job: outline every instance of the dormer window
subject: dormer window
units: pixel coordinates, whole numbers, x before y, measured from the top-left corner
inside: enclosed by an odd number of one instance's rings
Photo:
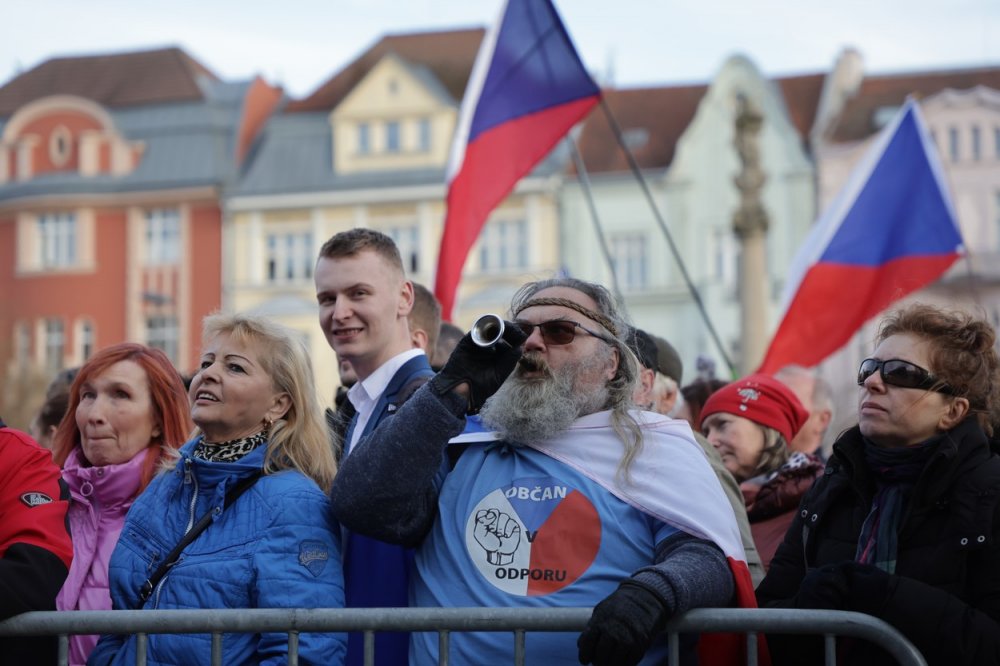
[[[388,85],[388,91],[391,96],[395,96],[399,91],[398,81],[394,78],[389,80]]]
[[[361,155],[367,155],[371,153],[371,147],[370,126],[367,122],[358,123],[357,130],[357,152]]]
[[[417,123],[418,135],[418,149],[422,152],[426,152],[430,151],[431,145],[431,123],[429,118],[420,118]]]
[[[70,159],[72,146],[72,137],[68,129],[62,125],[58,125],[52,132],[49,138],[49,144],[48,148],[50,160],[54,166],[59,167],[65,166]]]
[[[389,121],[385,123],[386,138],[385,148],[387,153],[398,153],[401,149],[400,124],[398,121]]]

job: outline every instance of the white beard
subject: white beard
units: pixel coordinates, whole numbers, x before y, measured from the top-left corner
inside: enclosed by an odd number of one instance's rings
[[[591,356],[565,366],[557,373],[553,372],[540,356],[526,354],[515,370],[493,396],[486,401],[481,411],[483,424],[498,432],[503,439],[521,443],[547,440],[568,428],[580,416],[602,410],[608,401],[608,391],[603,385],[597,388],[580,386],[579,378],[607,361],[599,356]],[[521,376],[522,365],[532,370],[543,370],[544,377],[526,379]]]

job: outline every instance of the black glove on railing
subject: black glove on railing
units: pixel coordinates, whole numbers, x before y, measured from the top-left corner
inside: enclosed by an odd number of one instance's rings
[[[440,372],[429,381],[432,391],[442,396],[464,382],[469,385],[468,407],[467,412],[472,415],[478,412],[488,397],[492,396],[513,370],[522,354],[522,346],[527,337],[519,326],[506,321],[502,338],[497,344],[490,347],[481,347],[475,344],[468,333],[463,336]]]
[[[603,666],[635,665],[639,663],[657,635],[663,631],[672,613],[658,594],[644,584],[633,579],[627,579],[620,584],[619,588],[596,606],[586,627],[578,639],[579,663]]]

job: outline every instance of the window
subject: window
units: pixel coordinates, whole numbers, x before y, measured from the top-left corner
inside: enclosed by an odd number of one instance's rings
[[[75,265],[77,256],[77,227],[74,213],[53,213],[40,215],[38,219],[39,245],[41,254],[39,264],[41,268],[65,268]]]
[[[146,317],[146,339],[149,346],[163,351],[172,362],[177,363],[178,353],[179,328],[176,316],[167,316],[158,315]]]
[[[358,123],[357,130],[357,150],[359,154],[364,155],[370,154],[371,150],[370,135],[370,128],[369,123]]]
[[[385,126],[386,132],[386,152],[392,153],[396,153],[400,151],[400,123],[397,121],[388,121]]]
[[[952,162],[957,162],[959,158],[959,133],[957,127],[951,127],[949,130],[949,156]]]
[[[150,266],[161,265],[173,265],[179,263],[181,251],[180,216],[179,209],[153,209],[146,212],[146,264]]]
[[[995,234],[995,242],[994,246],[995,250],[1000,251],[1000,190],[995,190],[994,195],[994,210],[993,214]]]
[[[1000,160],[1000,128],[994,128],[994,145],[995,157]]]
[[[51,373],[58,372],[63,366],[64,360],[65,338],[63,320],[53,318],[51,319],[46,319],[44,323],[45,336],[44,357],[44,364],[47,371]]]
[[[31,332],[27,323],[21,322],[16,325],[15,332],[15,355],[14,360],[20,367],[26,365],[30,356]]]
[[[410,225],[406,226],[391,227],[386,230],[386,234],[392,238],[396,245],[400,253],[404,267],[408,274],[413,274],[419,272],[419,251],[420,247],[419,238],[419,228],[415,225]]]
[[[639,233],[614,235],[610,239],[610,251],[613,269],[620,287],[623,291],[636,291],[648,287],[648,265],[647,254],[648,240],[645,234]]]
[[[483,231],[480,249],[480,261],[483,270],[500,270],[524,268],[528,265],[527,226],[525,220],[493,220],[488,223]]]
[[[53,130],[49,138],[49,156],[54,166],[59,167],[65,166],[70,157],[72,145],[72,138],[68,129],[64,126],[60,125]]]
[[[271,233],[266,236],[266,274],[268,283],[276,284],[305,281],[312,278],[312,271],[315,260],[314,252],[312,248],[312,234],[308,232],[288,232],[284,233]]]
[[[423,152],[428,152],[431,147],[431,124],[430,119],[426,118],[418,120],[418,149]]]
[[[78,322],[76,334],[76,341],[78,353],[78,361],[82,363],[87,361],[94,351],[94,331],[93,324],[89,321],[83,320]]]
[[[974,125],[971,129],[971,151],[973,160],[978,161],[981,159],[981,137],[980,128]]]
[[[713,239],[713,274],[715,278],[725,284],[734,283],[738,261],[736,242],[731,231],[727,228],[722,228],[715,231]]]

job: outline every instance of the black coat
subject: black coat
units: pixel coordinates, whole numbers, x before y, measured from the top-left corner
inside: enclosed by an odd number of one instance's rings
[[[899,532],[896,572],[879,598],[865,599],[864,609],[899,629],[924,655],[929,664],[1000,664],[1000,503],[1000,457],[991,452],[988,440],[973,418],[967,419],[947,434],[922,471],[910,497]],[[823,475],[803,499],[798,514],[777,551],[767,575],[756,591],[761,607],[796,607],[796,593],[808,569],[853,559],[864,520],[870,511],[876,483],[864,459],[862,437],[857,426],[842,435]],[[768,639],[776,663],[822,663],[819,639],[774,636]],[[842,664],[891,663],[886,654],[859,642],[841,641]]]

